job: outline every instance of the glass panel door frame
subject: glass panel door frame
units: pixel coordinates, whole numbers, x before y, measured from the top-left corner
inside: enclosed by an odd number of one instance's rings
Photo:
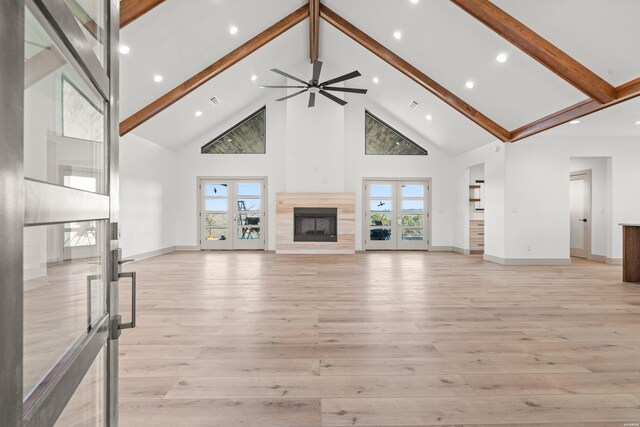
[[[0,207],[0,233],[3,237],[0,254],[0,345],[3,349],[0,359],[0,412],[3,425],[28,426],[52,425],[63,411],[100,354],[107,355],[100,372],[104,372],[103,380],[105,425],[117,426],[118,404],[118,333],[121,325],[118,321],[118,272],[112,255],[119,250],[118,213],[118,142],[118,105],[117,100],[119,65],[117,52],[119,35],[119,0],[103,0],[107,16],[105,46],[108,52],[104,68],[64,0],[14,0],[0,3],[0,37],[3,41],[3,60],[0,64],[0,125],[2,152],[0,159]],[[25,6],[35,18],[67,61],[100,95],[106,106],[104,113],[106,136],[104,143],[109,160],[105,160],[106,188],[101,195],[25,178],[24,169],[24,146]],[[24,263],[23,240],[26,226],[59,225],[76,221],[104,221],[105,235],[99,243],[104,250],[105,272],[102,301],[106,310],[87,329],[86,333],[56,362],[30,396],[23,400],[24,338],[24,284],[23,267]]]
[[[267,218],[268,196],[267,177],[197,177],[198,201],[197,211],[198,229],[198,244],[200,250],[266,250],[268,222]],[[226,186],[226,196],[217,196],[217,192],[213,194],[207,194],[209,186],[218,184]],[[219,204],[214,201],[226,199],[226,210],[216,210]],[[256,196],[254,189],[247,191],[240,188],[250,189],[250,184],[259,184],[259,192]],[[222,221],[226,213],[226,226],[215,227],[215,221]],[[209,233],[216,239],[208,239]],[[219,238],[224,233],[225,239]],[[209,208],[206,206],[209,199]],[[248,194],[239,194],[244,192]]]
[[[362,196],[363,222],[363,250],[429,250],[431,245],[431,178],[363,178]],[[424,188],[422,198],[417,194],[402,194],[403,188],[415,185],[420,185]],[[403,234],[418,236],[422,233],[422,240],[402,239]],[[377,195],[371,196],[372,186],[381,186]],[[413,206],[419,200],[423,201],[421,211],[418,206]],[[377,239],[371,240],[372,229],[376,233]],[[419,226],[418,219],[421,215],[423,225]],[[386,211],[384,205],[388,203],[392,206]],[[385,187],[389,187],[391,191],[383,191]],[[375,207],[382,206],[379,211]],[[407,209],[403,211],[403,205]]]

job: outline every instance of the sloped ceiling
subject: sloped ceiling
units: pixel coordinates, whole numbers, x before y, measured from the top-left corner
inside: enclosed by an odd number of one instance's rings
[[[584,95],[447,0],[323,0],[326,5],[505,128],[513,129],[585,99]],[[121,58],[121,119],[126,118],[305,3],[301,0],[196,0],[190,1],[168,0],[123,29],[120,40],[132,50]],[[494,0],[496,4],[615,86],[640,76],[640,62],[635,45],[640,38],[640,27],[633,22],[640,14],[640,0]],[[259,84],[279,84],[269,68],[298,69],[308,62],[309,49],[308,24],[306,20],[136,129],[133,133],[173,149],[178,149],[264,95]],[[338,73],[359,70],[364,76],[346,85],[371,89],[366,97],[448,152],[456,154],[493,141],[493,137],[431,94],[328,24],[321,19],[320,34],[320,59]],[[638,102],[632,101],[585,118],[580,125],[566,125],[551,131],[557,133],[603,132],[608,129],[627,134],[639,134],[640,126],[634,125],[640,116],[622,128],[609,124],[612,119],[626,115],[631,118],[638,109]],[[509,60],[502,65],[494,59],[500,53],[507,53]],[[222,103],[214,108],[208,101],[215,94]],[[153,74],[160,74],[165,78],[160,84],[153,82]],[[420,102],[417,110],[411,110],[407,105],[413,100]],[[464,85],[467,80],[475,81],[475,89],[469,90]],[[393,37],[394,30],[403,32],[401,41]],[[236,35],[229,35],[230,26],[239,27]],[[203,116],[195,117],[195,111],[203,111]],[[255,73],[257,81],[249,79]]]

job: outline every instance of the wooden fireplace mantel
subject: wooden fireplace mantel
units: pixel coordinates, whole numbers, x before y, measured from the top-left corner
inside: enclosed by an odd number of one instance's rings
[[[276,194],[276,253],[283,254],[355,254],[355,193],[294,193],[282,192]],[[294,207],[321,208],[337,208],[337,223],[338,235],[337,242],[293,242],[294,226]]]

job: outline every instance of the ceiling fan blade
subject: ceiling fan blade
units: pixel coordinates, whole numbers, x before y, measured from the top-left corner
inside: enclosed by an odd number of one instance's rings
[[[286,96],[278,99],[275,100],[277,101],[283,101],[301,94],[307,91],[309,89],[304,89],[291,95]]]
[[[309,83],[298,78],[280,70],[273,68],[275,69],[271,69],[272,72],[276,73],[289,78],[293,80],[297,81],[306,85]]]
[[[315,105],[315,98],[316,94],[312,92],[311,94],[310,92],[308,107],[314,107]]]
[[[361,74],[357,70],[335,78],[327,81],[320,84],[320,86],[325,86],[337,83],[361,76]]]
[[[319,80],[320,75],[323,63],[321,61],[317,60],[313,63],[313,82],[317,83]]]
[[[323,90],[320,90],[319,93],[330,99],[339,104],[342,106],[346,105],[348,103],[347,102],[335,96],[334,95]]]
[[[347,92],[352,93],[365,94],[367,93],[367,89],[348,88],[334,87],[325,87],[322,89],[329,91]]]
[[[266,85],[262,85],[258,87],[262,89],[265,88],[306,88],[309,86],[282,86]]]

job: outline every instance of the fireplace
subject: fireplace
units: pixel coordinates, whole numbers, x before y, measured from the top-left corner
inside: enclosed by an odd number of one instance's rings
[[[298,208],[294,207],[294,241],[301,242],[337,242],[337,208]]]

